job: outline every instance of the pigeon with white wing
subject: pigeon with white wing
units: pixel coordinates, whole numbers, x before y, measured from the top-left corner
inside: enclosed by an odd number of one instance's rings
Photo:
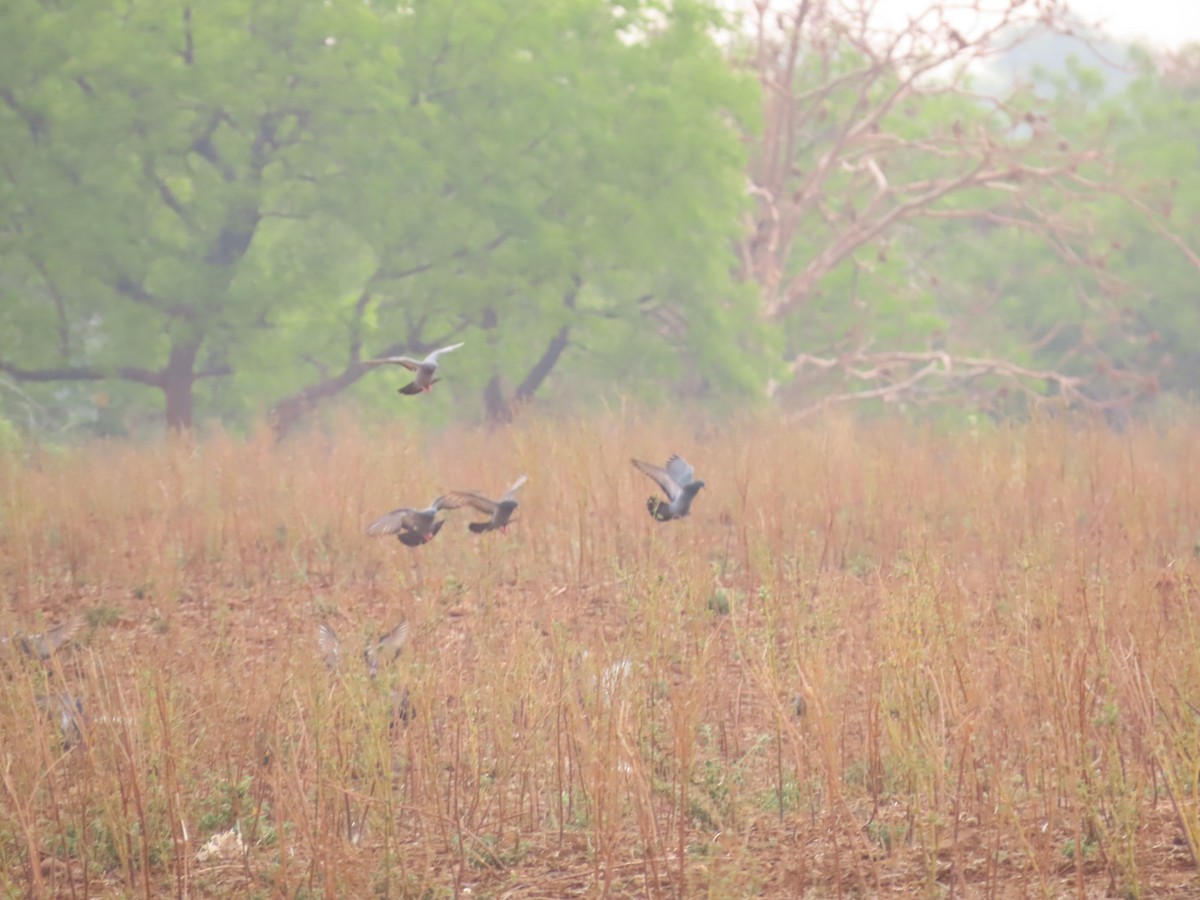
[[[402,366],[416,373],[413,380],[407,385],[398,389],[399,393],[409,396],[431,391],[433,385],[440,380],[436,377],[439,367],[439,357],[443,354],[453,351],[463,346],[462,342],[431,351],[423,360],[416,360],[406,356],[396,356],[365,360],[367,365],[393,364]]]

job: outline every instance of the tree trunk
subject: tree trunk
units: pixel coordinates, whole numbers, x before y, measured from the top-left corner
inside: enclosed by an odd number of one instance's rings
[[[504,399],[498,375],[493,377],[483,392],[489,421],[495,424],[505,424],[513,419],[513,407],[531,401],[533,396],[555,367],[570,341],[571,325],[565,323],[551,339],[542,355],[529,371],[516,389],[511,402]],[[572,278],[572,286],[563,294],[563,305],[572,311],[576,308],[577,296],[583,282],[577,275]]]
[[[200,342],[194,338],[184,342],[172,345],[167,365],[161,374],[161,386],[165,399],[165,416],[168,429],[174,431],[183,431],[191,428],[193,424],[193,392],[196,379],[195,364]]]
[[[500,377],[498,374],[492,376],[484,390],[483,397],[488,422],[493,425],[500,425],[509,423],[512,419],[512,411],[503,394]]]
[[[564,325],[550,341],[541,357],[528,373],[516,390],[514,399],[518,402],[523,402],[532,398],[534,394],[554,368],[569,343],[570,325]]]

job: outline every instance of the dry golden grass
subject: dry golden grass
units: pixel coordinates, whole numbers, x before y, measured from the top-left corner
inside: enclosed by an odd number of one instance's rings
[[[840,418],[794,428],[755,418],[715,431],[616,415],[582,422],[527,421],[499,434],[462,430],[425,438],[399,427],[273,445],[266,436],[0,456],[0,576],[7,598],[0,629],[36,631],[85,611],[89,625],[46,667],[9,653],[0,686],[0,893],[63,896],[619,896],[1195,896],[1200,825],[1200,657],[1195,583],[1200,516],[1196,426],[1118,434],[1052,422],[953,437],[899,424],[856,426]],[[439,538],[416,550],[362,534],[373,516],[460,487],[499,493],[522,471],[531,476],[508,534],[469,535],[470,511],[453,512]],[[658,461],[674,450],[689,458],[708,482],[688,520],[658,525],[644,509],[652,485],[629,465],[631,455]],[[400,660],[372,682],[357,658],[366,640],[404,618],[413,631]],[[36,698],[67,689],[86,704],[86,742],[69,749]],[[344,644],[341,674],[326,672],[315,646],[319,621],[334,626]],[[244,844],[199,862],[203,844],[236,825]],[[393,691],[408,690],[410,719],[395,718]]]

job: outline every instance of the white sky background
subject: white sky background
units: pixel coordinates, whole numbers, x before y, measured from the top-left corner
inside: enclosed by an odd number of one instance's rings
[[[1177,48],[1190,42],[1200,42],[1200,4],[1194,0],[1076,0],[1068,5],[1082,17],[1091,21],[1101,21],[1105,26],[1104,30],[1119,39],[1144,41],[1162,47]]]
[[[1104,31],[1120,41],[1139,40],[1157,47],[1175,49],[1190,42],[1200,42],[1200,0],[1067,0],[1069,8],[1085,21],[1102,26]],[[933,0],[878,0],[878,12],[884,21],[893,16],[898,23],[904,21],[905,17],[928,8]]]

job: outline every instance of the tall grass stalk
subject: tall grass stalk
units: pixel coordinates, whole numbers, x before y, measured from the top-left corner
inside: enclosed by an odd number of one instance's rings
[[[0,464],[0,631],[38,631],[79,612],[89,619],[79,638],[46,665],[9,651],[0,663],[0,893],[42,896],[456,896],[886,896],[1191,896],[1200,852],[1200,662],[1195,606],[1200,547],[1199,427],[1188,423],[1124,433],[1059,420],[949,434],[897,422],[860,425],[836,416],[796,427],[750,416],[719,429],[631,414],[576,421],[527,419],[500,433],[457,429],[430,436],[395,426],[271,442],[269,434],[170,439],[154,445],[10,450]],[[523,471],[531,475],[508,533],[468,534],[469,512],[453,512],[439,538],[416,550],[362,534],[372,517],[462,487],[497,494]],[[652,486],[628,461],[685,455],[708,482],[689,519],[660,525],[645,513]],[[358,657],[366,642],[404,618],[413,630],[399,661],[372,680]],[[327,672],[316,648],[316,625],[333,624],[345,645],[340,670]],[[84,703],[81,734],[65,733],[47,700],[65,692]],[[231,835],[216,856],[199,851],[221,834]]]

